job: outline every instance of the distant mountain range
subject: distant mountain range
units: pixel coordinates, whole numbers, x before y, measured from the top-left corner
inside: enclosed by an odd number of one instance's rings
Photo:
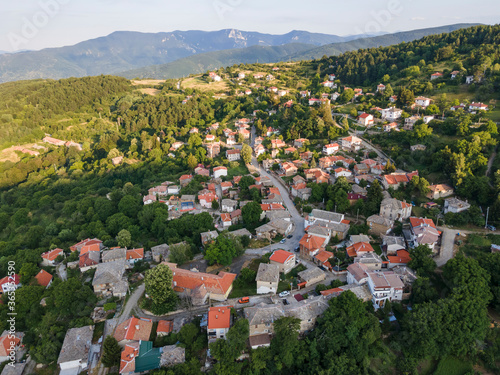
[[[82,42],[72,46],[0,55],[0,82],[39,78],[61,78],[73,76],[78,77],[90,75],[113,74],[132,69],[170,62],[199,53],[248,47],[256,45],[267,46],[274,46],[295,43],[309,44],[311,48],[326,44],[354,40],[356,36],[345,37],[301,31],[293,31],[283,35],[275,35],[229,29],[211,32],[201,31],[177,31],[166,33],[115,32],[107,36]]]
[[[292,44],[276,47],[251,47],[240,49],[218,51],[195,55],[166,64],[151,66],[123,72],[118,74],[127,78],[150,78],[161,79],[178,78],[191,74],[202,73],[206,71],[241,63],[270,63],[282,61],[288,61],[309,60],[337,54],[358,49],[393,45],[416,40],[428,35],[446,33],[459,29],[475,26],[477,24],[457,24],[447,26],[387,34],[368,38],[360,38],[345,42],[339,42],[316,47],[305,44]]]
[[[14,53],[0,53],[0,82],[42,78],[53,78],[78,77],[103,74],[113,74],[131,77],[173,78],[239,63],[265,62],[270,63],[288,59],[299,60],[330,55],[348,50],[385,45],[414,40],[426,35],[447,32],[461,28],[472,26],[472,24],[461,24],[435,28],[377,36],[369,38],[365,35],[353,35],[345,37],[301,31],[294,31],[281,35],[275,35],[229,29],[209,32],[203,31],[176,31],[165,33],[116,32],[107,36],[82,42],[72,46]]]

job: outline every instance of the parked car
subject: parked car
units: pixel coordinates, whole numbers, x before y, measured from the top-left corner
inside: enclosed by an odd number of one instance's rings
[[[280,244],[284,244],[286,242],[286,238],[283,238],[280,242]]]
[[[249,297],[243,297],[239,299],[238,302],[238,303],[242,304],[249,303]]]
[[[284,299],[282,300],[284,305],[289,305],[289,303],[287,299]]]
[[[491,225],[487,225],[487,229],[491,230],[492,231],[496,231],[496,227],[495,227]]]
[[[279,292],[279,297],[283,298],[289,296],[290,294],[290,292],[286,290],[284,291],[280,293]]]
[[[300,248],[300,246],[297,246],[294,250],[295,252],[299,252]]]
[[[291,234],[286,237],[289,239],[293,237],[294,236]]]

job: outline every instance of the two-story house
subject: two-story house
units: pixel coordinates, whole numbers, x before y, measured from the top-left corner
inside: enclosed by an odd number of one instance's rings
[[[208,342],[210,343],[214,342],[218,339],[225,339],[231,325],[231,310],[232,306],[218,306],[209,308],[208,315],[207,328]]]

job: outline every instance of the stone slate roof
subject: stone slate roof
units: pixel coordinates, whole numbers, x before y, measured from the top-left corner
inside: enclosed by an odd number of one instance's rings
[[[274,264],[270,264],[261,263],[259,266],[256,278],[256,281],[264,282],[268,282],[275,283],[279,282],[279,266]]]
[[[101,263],[97,265],[92,285],[109,284],[117,284],[122,281],[123,273],[124,275],[126,265],[126,261],[124,260],[117,260],[110,262],[105,263]]]
[[[343,219],[343,215],[338,213],[331,212],[317,209],[313,209],[311,213],[309,216],[310,219],[314,217],[314,218],[319,219],[326,221],[328,221],[340,223]]]
[[[119,249],[114,249],[102,252],[102,257],[101,257],[103,262],[112,261],[122,259],[126,259],[126,249],[124,248],[117,248]]]
[[[299,272],[298,275],[301,279],[307,282],[308,282],[319,277],[325,276],[324,272],[319,269],[320,268],[315,267]]]
[[[89,351],[92,341],[94,326],[86,326],[79,328],[73,328],[68,330],[65,337],[59,356],[57,363],[59,364],[72,361],[79,360],[83,363],[87,363]]]
[[[281,305],[267,305],[262,303],[253,307],[249,307],[244,309],[245,318],[249,321],[249,325],[268,324],[273,323],[280,318],[285,317],[284,311]]]

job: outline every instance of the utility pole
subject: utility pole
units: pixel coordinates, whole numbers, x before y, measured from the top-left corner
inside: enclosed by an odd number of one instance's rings
[[[487,207],[486,220],[485,224],[485,228],[487,228],[488,219],[489,213],[489,207]]]

